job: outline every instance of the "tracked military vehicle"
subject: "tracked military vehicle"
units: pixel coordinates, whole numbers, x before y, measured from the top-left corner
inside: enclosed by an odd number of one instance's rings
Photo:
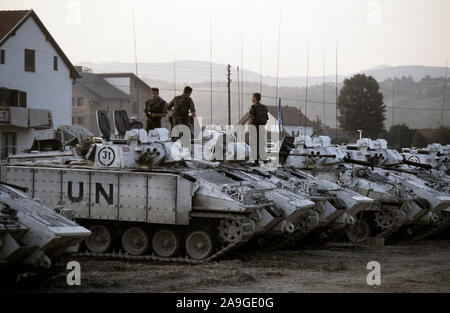
[[[317,246],[336,236],[330,235],[354,224],[354,219],[346,210],[345,206],[349,201],[342,206],[340,200],[327,190],[331,185],[321,181],[320,187],[325,189],[318,190],[317,183],[318,179],[308,175],[302,176],[295,174],[282,173],[283,168],[277,168],[278,164],[274,164],[274,168],[267,163],[260,167],[247,162],[221,162],[221,169],[228,172],[239,179],[252,181],[267,184],[272,184],[277,187],[273,192],[273,196],[288,198],[294,194],[298,197],[314,202],[314,206],[301,211],[295,219],[286,218],[282,223],[292,222],[292,234],[284,236],[274,236],[273,232],[269,232],[262,242],[264,247],[297,247],[314,242]],[[228,143],[227,147],[232,147],[232,150],[238,150],[234,147],[241,147],[243,151],[249,151],[249,147],[243,142],[237,142],[233,131],[210,131],[215,138],[214,143]],[[360,197],[356,202],[353,198],[349,209],[357,211],[358,203],[365,198],[355,194]],[[207,159],[213,159],[213,154],[208,152]],[[236,153],[227,149],[228,156]],[[305,240],[313,237],[318,240]],[[207,149],[210,152],[215,149]],[[369,198],[364,199],[371,202]]]
[[[390,172],[392,176],[402,178],[403,182],[418,198],[416,201],[417,207],[407,212],[407,217],[406,226],[408,234],[420,238],[425,237],[432,233],[436,233],[440,230],[448,226],[448,209],[450,205],[450,196],[447,191],[447,185],[445,181],[446,175],[436,169],[440,166],[439,162],[432,164],[424,162],[431,159],[429,155],[421,160],[420,158],[414,159],[410,157],[407,159],[395,150],[387,149],[387,142],[383,139],[372,140],[364,138],[357,143],[363,153],[366,162],[370,163],[378,169]],[[442,154],[433,158],[436,161],[446,161]]]
[[[8,157],[8,164],[21,163],[39,163],[48,162],[64,164],[66,162],[70,162],[78,159],[76,151],[76,146],[86,141],[94,135],[88,130],[78,125],[61,125],[56,129],[40,130],[35,132],[35,137],[32,146],[22,153],[13,154]]]
[[[299,220],[299,222],[296,233],[282,241],[278,242],[277,247],[298,247],[312,244],[316,246],[322,244],[339,236],[339,234],[353,225],[355,221],[352,215],[357,213],[365,206],[371,203],[373,200],[355,193],[351,195],[335,184],[318,179],[306,173],[281,168],[268,170],[257,167],[249,166],[243,167],[241,166],[239,175],[256,179],[261,179],[267,182],[271,182],[285,191],[288,191],[309,199],[316,204]]]
[[[93,234],[84,242],[91,255],[185,261],[208,260],[218,257],[247,242],[250,238],[270,232],[274,235],[292,233],[297,226],[297,221],[308,208],[314,206],[313,202],[289,192],[277,193],[277,185],[250,179],[244,179],[218,167],[218,163],[191,158],[189,151],[179,141],[171,142],[166,129],[158,129],[148,132],[138,127],[133,129],[127,124],[128,118],[123,112],[115,112],[115,126],[119,136],[112,136],[106,112],[98,112],[99,127],[103,135],[103,139],[91,139],[76,147],[80,157],[76,160],[63,162],[44,160],[36,162],[16,162],[2,168],[2,178],[9,182],[20,183],[30,188],[30,193],[41,198],[43,202],[52,207],[63,204],[73,210],[77,222],[89,228]],[[127,254],[109,253],[114,249],[123,251]]]
[[[1,275],[7,275],[14,279],[14,275],[24,271],[31,271],[40,272],[49,270],[52,266],[55,258],[71,249],[75,248],[79,243],[90,235],[90,231],[44,205],[39,199],[31,199],[24,193],[26,189],[6,183],[0,181],[0,267],[3,271]],[[70,210],[63,209],[63,214],[70,216]]]
[[[296,141],[286,158],[285,166],[291,168],[302,169],[316,177],[335,182],[339,185],[352,189],[362,195],[376,200],[372,206],[366,208],[355,216],[356,221],[355,225],[348,233],[349,240],[356,242],[364,242],[370,236],[387,237],[396,232],[407,220],[404,212],[415,206],[415,195],[403,184],[401,179],[397,179],[383,173],[375,172],[364,162],[358,159],[364,155],[355,144],[343,147],[331,146],[329,137],[318,137],[313,140],[309,137],[297,137]],[[359,167],[353,166],[359,163]]]
[[[275,157],[274,164],[265,163],[260,166],[255,166],[251,163],[227,164],[222,164],[222,167],[239,172],[238,176],[247,179],[261,180],[272,183],[285,191],[292,192],[299,196],[308,198],[315,203],[314,207],[309,209],[307,214],[303,214],[296,232],[285,240],[278,240],[278,246],[283,246],[302,245],[307,242],[312,243],[310,239],[314,238],[314,244],[316,245],[335,238],[346,229],[353,225],[354,221],[353,215],[355,215],[366,206],[370,206],[373,200],[346,189],[333,183],[323,180],[321,180],[306,173],[283,168],[278,162],[278,158]]]
[[[416,148],[406,148],[402,149],[402,153],[403,159],[401,169],[412,171],[413,174],[423,180],[427,181],[429,186],[446,193],[450,194],[450,175],[449,171],[450,167],[450,145],[445,146],[436,143],[430,144],[425,148],[418,149]]]

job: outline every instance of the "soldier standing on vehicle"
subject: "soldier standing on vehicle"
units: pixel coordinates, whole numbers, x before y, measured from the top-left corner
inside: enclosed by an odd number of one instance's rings
[[[169,102],[168,107],[169,111],[173,109],[172,124],[172,129],[176,126],[181,124],[190,127],[189,118],[188,116],[190,111],[193,118],[195,118],[195,111],[196,113],[194,102],[190,96],[192,92],[192,87],[186,86],[182,95],[176,96],[173,100]]]
[[[252,101],[253,105],[251,107],[249,113],[250,118],[249,119],[249,125],[253,125],[256,127],[257,143],[257,158],[256,163],[260,160],[259,142],[259,136],[260,138],[259,127],[261,125],[266,125],[268,118],[269,120],[268,114],[268,110],[266,106],[260,103],[261,97],[261,93],[253,93],[252,97]],[[265,142],[264,145],[265,148]]]
[[[165,117],[167,113],[167,104],[159,95],[159,88],[151,88],[151,94],[152,98],[145,102],[145,108],[143,114],[147,116],[146,130],[148,131],[157,128],[161,128],[161,118]]]

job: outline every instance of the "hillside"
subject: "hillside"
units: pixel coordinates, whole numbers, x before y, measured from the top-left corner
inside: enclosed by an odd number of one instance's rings
[[[387,108],[385,126],[389,128],[392,122],[393,85],[394,87],[394,124],[405,123],[412,128],[434,128],[440,123],[442,102],[444,67],[408,66],[381,66],[359,72],[374,76],[380,82],[380,86]],[[199,114],[204,117],[205,122],[210,122],[210,63],[199,61],[177,61],[175,65],[177,86],[177,93],[181,92],[185,84],[191,84],[194,88],[193,97]],[[173,85],[174,72],[173,63],[145,63],[139,65],[139,75],[151,86],[158,86],[161,90],[161,94],[167,101],[174,96]],[[227,119],[227,100],[224,64],[213,64],[213,122],[223,124]],[[301,76],[280,78],[280,87],[278,93],[283,105],[300,106],[305,112],[305,88],[300,86],[304,86],[305,77]],[[309,77],[307,116],[311,119],[319,118],[323,119],[324,113],[322,77]],[[334,76],[327,76],[325,87],[325,124],[334,127],[335,123],[335,95]],[[247,112],[251,103],[251,93],[259,90],[259,74],[244,70],[244,104],[241,111]],[[104,63],[100,64],[82,63],[82,65],[93,69],[94,72],[134,72],[135,66],[130,63]],[[276,105],[275,95],[276,91],[275,84],[276,78],[264,75],[262,90],[264,104]],[[238,90],[236,74],[233,68],[232,74],[233,80],[231,86],[232,123],[236,123],[241,115],[238,111],[239,101],[237,95]],[[445,106],[444,123],[450,125],[450,87],[448,87]],[[343,77],[339,77],[341,84]]]

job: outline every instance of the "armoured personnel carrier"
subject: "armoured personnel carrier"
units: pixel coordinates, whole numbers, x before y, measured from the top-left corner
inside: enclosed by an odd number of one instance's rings
[[[402,149],[403,163],[402,169],[413,171],[413,174],[423,180],[427,181],[430,186],[440,191],[450,194],[450,171],[449,173],[450,165],[450,145],[445,146],[435,143],[434,144],[430,144],[425,148],[417,149],[419,148],[406,148]]]
[[[387,237],[396,232],[407,220],[404,212],[415,206],[415,197],[403,183],[401,179],[397,179],[383,173],[376,172],[369,168],[365,162],[357,160],[364,155],[355,144],[343,147],[333,146],[329,137],[318,137],[313,140],[307,137],[297,137],[293,147],[286,158],[285,167],[304,170],[316,177],[331,181],[350,189],[362,195],[376,200],[372,206],[366,207],[355,216],[356,223],[347,234],[349,239],[354,242],[364,242],[371,236]],[[355,163],[359,163],[359,167],[354,167]]]
[[[39,199],[31,199],[23,192],[27,189],[0,181],[0,268],[10,275],[16,275],[22,271],[46,271],[53,265],[53,260],[64,252],[75,247],[90,235],[90,231],[44,205]],[[61,211],[70,217],[70,211],[65,209]]]
[[[41,198],[43,202],[52,207],[63,204],[73,210],[77,222],[89,228],[93,234],[84,242],[90,254],[117,257],[186,261],[209,260],[220,256],[243,244],[253,237],[270,232],[273,236],[292,233],[297,226],[297,220],[315,203],[289,192],[278,193],[276,184],[238,177],[231,171],[221,169],[216,162],[190,158],[190,152],[178,141],[171,141],[165,128],[147,132],[140,127],[131,129],[127,123],[128,119],[124,113],[115,112],[115,126],[119,135],[113,138],[105,112],[98,112],[98,120],[103,139],[90,139],[77,147],[80,157],[76,160],[61,162],[57,160],[41,160],[37,162],[16,162],[2,167],[3,180],[28,186],[32,194]],[[108,253],[114,249],[124,250],[126,254]]]
[[[292,229],[292,234],[281,238],[270,233],[270,238],[264,238],[264,246],[272,246],[271,242],[277,247],[296,247],[308,244],[320,245],[333,238],[344,229],[350,227],[355,221],[350,213],[356,213],[364,205],[373,201],[354,193],[352,198],[343,192],[343,188],[332,189],[331,183],[319,180],[305,173],[290,173],[279,166],[277,162],[273,164],[261,163],[261,166],[256,166],[252,163],[246,162],[221,162],[221,168],[228,171],[240,179],[254,181],[266,184],[272,184],[277,187],[272,194],[277,197],[287,197],[293,194],[304,199],[308,199],[314,203],[314,207],[304,210],[296,221],[289,219],[295,225]],[[218,143],[227,142],[229,147],[241,147],[245,152],[251,149],[243,142],[237,142],[233,131],[224,131],[220,132],[214,131],[213,136],[215,140],[209,142]],[[233,151],[227,150],[227,156],[234,155]],[[213,159],[209,152],[209,159]]]
[[[289,247],[293,246],[298,247],[306,244],[315,246],[323,244],[330,240],[335,239],[354,224],[355,220],[353,216],[366,206],[371,204],[373,200],[347,190],[337,185],[314,177],[304,172],[280,168],[268,170],[258,167],[248,166],[240,169],[240,175],[247,176],[273,183],[284,190],[289,191],[301,196],[309,199],[315,203],[314,207],[310,208],[308,213],[304,215],[295,234],[278,243],[278,247]]]
[[[387,142],[383,139],[372,140],[364,138],[357,143],[364,155],[365,161],[384,171],[389,171],[393,177],[399,177],[404,180],[404,184],[419,198],[416,201],[418,207],[407,212],[407,233],[415,237],[422,238],[438,232],[448,226],[448,214],[450,203],[450,197],[445,180],[447,176],[438,170],[440,162],[446,162],[445,157],[441,154],[434,157],[434,161],[440,161],[430,165],[430,156],[415,159],[410,157],[407,159],[395,150],[387,149]],[[427,155],[423,153],[419,156]]]

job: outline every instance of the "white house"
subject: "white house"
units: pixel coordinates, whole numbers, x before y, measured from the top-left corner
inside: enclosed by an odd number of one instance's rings
[[[0,11],[0,107],[1,159],[5,158],[7,154],[23,151],[31,146],[34,136],[34,130],[55,127],[72,122],[72,84],[79,75],[71,63],[40,20],[33,10],[23,10],[21,11]]]
[[[313,132],[313,124],[297,107],[289,106],[282,106],[283,126],[283,135],[292,136],[297,136],[301,134],[306,134],[307,136],[311,136]],[[276,106],[267,106],[269,118],[266,125],[266,130],[276,129],[278,130],[279,126],[278,107]],[[248,124],[249,116],[247,112],[239,123],[243,125]]]

